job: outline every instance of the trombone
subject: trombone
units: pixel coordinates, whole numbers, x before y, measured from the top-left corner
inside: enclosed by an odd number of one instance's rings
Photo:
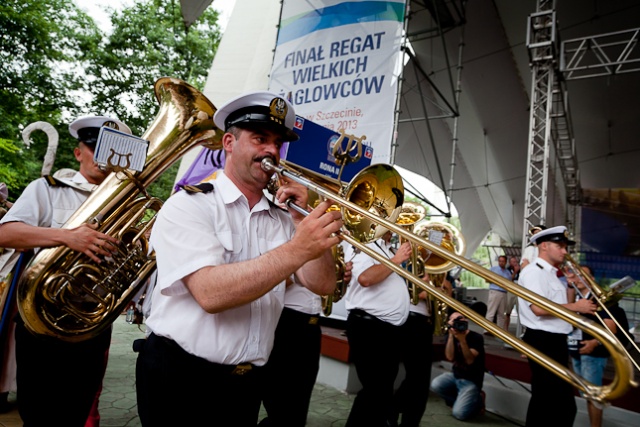
[[[321,187],[290,166],[286,167],[275,165],[270,158],[264,158],[261,167],[268,172],[275,172],[304,186],[320,195],[340,204],[346,228],[350,222],[364,217],[377,224],[379,228],[387,229],[425,248],[435,254],[454,263],[536,305],[577,327],[586,331],[600,341],[610,353],[615,369],[615,375],[611,383],[603,386],[596,386],[576,375],[571,369],[540,353],[536,349],[505,331],[453,298],[437,290],[431,285],[381,256],[364,244],[346,233],[342,233],[340,237],[387,267],[402,277],[415,283],[430,295],[442,301],[496,336],[584,393],[587,398],[597,402],[605,402],[623,396],[631,385],[637,385],[632,379],[632,366],[621,345],[607,329],[527,289],[520,287],[500,276],[456,254],[450,252],[418,236],[408,233],[401,227],[395,224],[395,218],[387,219],[370,212],[371,203],[366,209],[350,201],[349,196],[354,188],[348,189],[344,198]],[[291,202],[286,205],[305,215],[309,213]]]
[[[625,337],[640,355],[640,349],[633,339],[629,336],[629,332],[623,328],[612,314],[607,307],[616,303],[622,298],[622,293],[611,291],[605,292],[595,281],[590,275],[586,274],[582,268],[575,261],[569,254],[565,254],[565,261],[563,266],[569,270],[585,285],[586,289],[590,291],[599,307],[607,313],[618,329],[622,331]],[[623,344],[622,349],[636,369],[640,372],[640,367]],[[604,320],[598,316],[598,318],[605,328]],[[611,333],[611,334],[617,341],[617,337]]]

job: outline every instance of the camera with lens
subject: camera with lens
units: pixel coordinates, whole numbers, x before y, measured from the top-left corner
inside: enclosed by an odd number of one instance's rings
[[[463,332],[467,330],[468,328],[468,322],[469,321],[458,318],[453,320],[453,324],[451,325],[447,325],[451,330],[451,328],[458,332]]]

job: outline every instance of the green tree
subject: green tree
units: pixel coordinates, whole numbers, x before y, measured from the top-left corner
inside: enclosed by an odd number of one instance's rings
[[[45,133],[37,132],[32,135],[33,145],[27,150],[21,142],[20,131],[33,121],[47,121],[56,127],[60,136],[58,152],[54,170],[66,167],[77,168],[72,148],[78,143],[69,135],[68,125],[76,116],[87,114],[101,114],[114,115],[128,124],[136,135],[142,135],[156,114],[157,106],[152,85],[161,76],[179,77],[201,90],[221,36],[217,23],[218,13],[210,8],[187,31],[184,26],[179,2],[174,0],[136,0],[132,6],[121,11],[111,10],[112,34],[103,34],[90,17],[78,8],[73,0],[6,0],[0,4],[0,54],[3,60],[0,70],[0,113],[4,119],[0,122],[0,178],[7,182],[13,200],[28,183],[39,176],[47,143]],[[150,188],[151,194],[165,199],[170,193],[177,169],[175,165]]]
[[[70,0],[5,0],[0,5],[0,55],[2,59],[0,70],[0,114],[2,118],[0,122],[0,177],[7,183],[13,200],[29,182],[39,176],[47,142],[44,133],[34,134],[32,147],[26,150],[20,139],[20,130],[34,121],[47,121],[57,127],[61,136],[59,143],[60,151],[68,150],[74,143],[61,124],[65,116],[72,117],[84,108],[83,100],[78,94],[85,89],[84,81],[75,78],[76,64],[83,59],[85,53],[95,49],[101,38],[100,32],[89,17]],[[56,167],[71,167],[76,162],[71,158],[62,156]]]
[[[90,90],[94,97],[92,103],[96,111],[107,114],[114,114],[130,126],[135,134],[142,135],[156,114],[158,105],[153,92],[154,83],[159,78],[165,76],[177,77],[202,90],[214,55],[221,37],[217,22],[218,12],[209,8],[187,31],[183,23],[179,2],[172,0],[136,0],[132,6],[121,11],[111,11],[113,31],[99,49],[92,51],[86,71],[93,79]],[[153,184],[148,192],[165,200],[169,196],[179,166],[174,165]]]

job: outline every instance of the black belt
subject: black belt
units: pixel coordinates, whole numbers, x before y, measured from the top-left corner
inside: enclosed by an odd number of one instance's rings
[[[354,316],[355,317],[366,320],[380,320],[377,318],[369,314],[363,310],[359,309],[353,309],[349,311],[349,314]]]
[[[319,319],[319,315],[315,314],[310,314],[302,312],[286,307],[284,307],[282,312],[281,317],[285,317],[293,321],[307,324],[314,325],[318,324]]]
[[[428,318],[431,316],[426,315],[413,311],[409,311],[409,316],[412,317],[421,317]]]
[[[221,374],[242,376],[258,369],[258,367],[249,363],[245,363],[234,365],[227,365],[211,362],[198,356],[191,354],[184,350],[181,346],[171,339],[151,333],[147,340],[154,340],[170,351],[182,354],[180,355],[189,359],[193,359],[199,363],[206,363],[209,368],[219,372]]]

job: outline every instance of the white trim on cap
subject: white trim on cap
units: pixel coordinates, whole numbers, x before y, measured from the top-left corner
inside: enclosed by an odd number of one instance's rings
[[[564,226],[556,226],[554,227],[548,228],[537,233],[529,238],[530,243],[535,243],[539,238],[550,235],[555,234],[565,234],[567,230],[568,229]]]
[[[132,134],[131,129],[125,124],[119,120],[111,117],[103,116],[93,116],[83,116],[78,118],[72,122],[69,126],[69,131],[72,137],[78,138],[78,130],[91,127],[96,128],[102,127],[105,122],[115,122],[119,127],[119,131],[129,134]]]

